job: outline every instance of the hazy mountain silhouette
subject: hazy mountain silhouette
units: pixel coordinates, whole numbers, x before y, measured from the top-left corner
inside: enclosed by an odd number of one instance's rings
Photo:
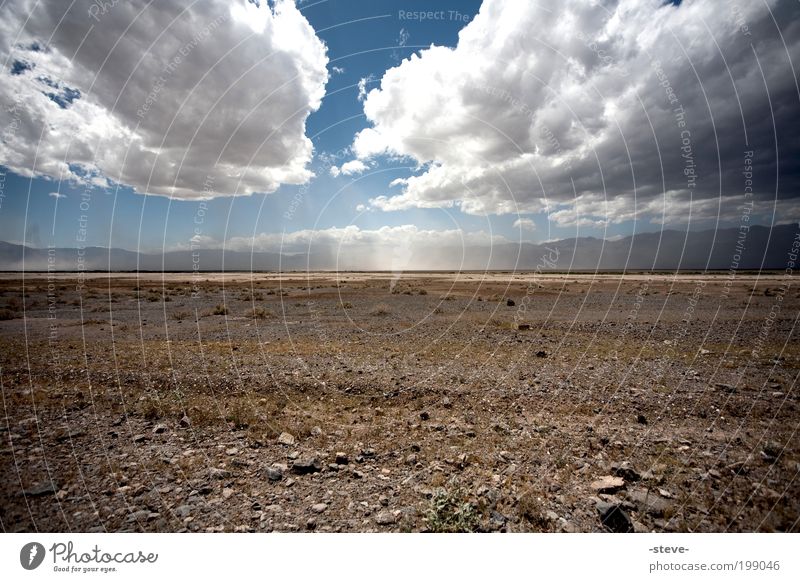
[[[780,269],[785,268],[793,241],[800,236],[800,229],[797,224],[770,227],[752,226],[745,235],[736,228],[688,232],[672,230],[638,234],[612,241],[590,237],[571,238],[540,244],[508,243],[491,246],[426,248],[424,252],[416,251],[409,258],[405,270],[498,270],[531,270],[539,267],[545,270],[629,270]],[[88,271],[193,271],[228,271],[377,270],[391,270],[381,257],[351,259],[323,249],[307,254],[287,254],[210,249],[156,253],[140,253],[116,248],[88,247],[82,250],[84,268]],[[44,271],[52,259],[53,270],[74,271],[79,269],[79,250],[74,248],[42,249],[0,241],[0,271]],[[543,263],[543,257],[549,259],[549,264]]]

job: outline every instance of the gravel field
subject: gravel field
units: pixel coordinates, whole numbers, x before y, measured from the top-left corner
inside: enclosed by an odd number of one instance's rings
[[[506,531],[587,532],[612,531],[800,531],[800,402],[798,394],[800,294],[784,274],[558,274],[464,273],[126,274],[29,274],[0,276],[0,385],[2,389],[0,525],[6,532],[29,531]]]

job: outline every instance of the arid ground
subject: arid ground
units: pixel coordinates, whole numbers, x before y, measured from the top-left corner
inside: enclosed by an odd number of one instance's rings
[[[797,531],[800,527],[800,438],[798,291],[783,274],[620,274],[452,273],[143,274],[87,275],[81,288],[75,274],[0,275],[0,385],[2,389],[0,521],[3,531],[534,531],[557,532],[634,531]]]

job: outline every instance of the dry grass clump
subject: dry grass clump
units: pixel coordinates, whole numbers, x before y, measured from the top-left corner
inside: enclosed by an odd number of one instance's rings
[[[384,316],[389,314],[391,310],[388,305],[384,303],[379,304],[374,306],[370,311],[370,315],[375,316]]]
[[[228,313],[228,307],[222,304],[218,304],[213,308],[212,313],[212,315],[227,315]]]
[[[192,314],[188,311],[182,311],[177,311],[172,314],[172,318],[178,322],[180,322],[191,317]]]
[[[254,307],[252,313],[252,317],[255,319],[262,320],[272,318],[275,316],[271,309],[261,307]]]

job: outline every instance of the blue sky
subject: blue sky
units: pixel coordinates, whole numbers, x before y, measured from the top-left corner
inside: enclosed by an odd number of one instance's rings
[[[682,61],[679,55],[662,65],[693,120],[692,145],[701,177],[697,191],[685,186],[678,133],[664,91],[653,71],[653,58],[661,53],[627,32],[650,26],[655,37],[669,38],[682,21],[714,17],[708,8],[643,2],[638,14],[626,13],[628,31],[613,29],[613,12],[600,13],[588,3],[572,2],[539,12],[493,0],[473,33],[459,43],[459,31],[471,24],[482,5],[478,1],[386,2],[310,1],[298,5],[301,14],[327,49],[328,80],[318,109],[311,91],[306,97],[305,135],[314,146],[307,168],[316,175],[305,182],[290,178],[272,191],[199,200],[190,196],[142,195],[124,181],[100,187],[63,177],[65,171],[36,171],[37,177],[21,176],[35,163],[6,158],[0,212],[0,239],[38,246],[74,246],[81,216],[88,217],[87,244],[151,251],[187,247],[198,231],[197,215],[202,215],[202,237],[217,244],[261,234],[356,227],[365,231],[413,224],[418,230],[482,232],[512,240],[540,241],[577,236],[613,237],[663,228],[737,226],[743,201],[742,151],[757,146],[755,166],[761,178],[755,215],[763,223],[797,217],[794,182],[774,177],[775,158],[769,143],[779,137],[779,121],[766,128],[758,126],[756,112],[764,110],[765,101],[736,78],[718,88],[713,62],[706,71],[696,66],[713,42],[732,60],[753,58],[744,32],[720,48],[720,40],[739,20],[724,18],[714,38],[680,44],[699,53]],[[29,44],[4,39],[5,79],[16,82],[27,75],[31,84],[44,79],[71,99],[41,114],[42,128],[59,124],[47,115],[62,115],[96,103],[103,110],[103,68],[89,84],[92,54],[59,72],[58,51],[66,53],[72,39],[52,33],[51,49],[32,50],[48,26],[45,15],[37,29],[37,14],[21,21],[18,39],[27,37]],[[752,30],[763,29],[759,44],[768,92],[776,101],[793,88],[781,85],[780,62],[768,58],[787,59],[797,47],[796,36],[787,32],[789,44],[782,55],[765,13],[752,8],[745,16]],[[494,144],[481,133],[486,125],[504,138],[532,119],[539,124],[531,143]],[[395,179],[439,176],[446,185],[463,173],[464,191],[451,196],[425,180],[392,185]],[[570,76],[605,93],[590,107],[574,96]],[[467,152],[479,151],[484,168],[459,165],[449,153],[462,145]],[[364,172],[332,177],[329,167],[358,159],[370,168]],[[360,134],[377,127],[377,150],[356,146]],[[270,70],[247,89],[247,95],[270,90]],[[147,92],[148,82],[114,87],[123,95]],[[513,197],[505,201],[491,182],[494,169]],[[51,163],[66,162],[79,178],[87,170],[66,154]],[[257,137],[262,110],[241,121]],[[644,115],[630,113],[630,86],[636,89]],[[413,142],[422,135],[445,143],[432,149]],[[712,108],[702,106],[700,98],[717,89],[720,93]],[[452,116],[455,130],[443,133],[436,123]],[[740,118],[755,125],[749,133],[727,120]],[[159,64],[175,51],[160,54],[155,40],[151,55]],[[213,45],[200,42],[191,58],[199,58]],[[573,174],[563,160],[571,155],[581,167]],[[193,20],[195,29],[211,18],[211,11]],[[574,27],[566,41],[559,28],[568,22]],[[735,92],[740,111],[721,110],[729,105]],[[547,194],[544,204],[535,186],[540,178]],[[412,100],[427,116],[404,110]],[[126,18],[121,9],[99,24]],[[572,122],[556,111],[559,104],[569,108]],[[428,49],[433,45],[455,49],[446,55]],[[653,134],[640,139],[647,118]],[[458,66],[470,77],[461,88]],[[791,158],[794,146],[789,143],[780,154]],[[474,123],[458,123],[478,110]],[[241,34],[241,22],[224,34]],[[15,120],[5,116],[5,136]],[[590,142],[595,149],[591,154],[579,153]],[[551,115],[551,126],[538,123]],[[648,175],[660,165],[661,175]],[[423,20],[415,12],[432,13]],[[688,76],[694,66],[696,82]]]

